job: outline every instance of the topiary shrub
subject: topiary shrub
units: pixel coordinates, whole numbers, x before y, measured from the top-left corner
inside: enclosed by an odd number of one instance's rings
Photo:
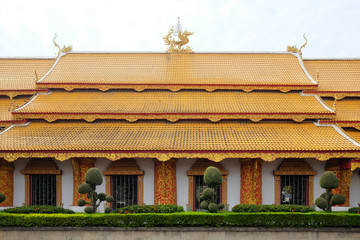
[[[1,203],[6,200],[6,198],[5,194],[1,193],[0,194],[0,203]]]
[[[220,209],[224,209],[224,205],[223,203],[217,204],[214,202],[215,200],[216,193],[213,188],[222,184],[222,176],[220,171],[217,167],[210,166],[205,170],[204,175],[204,181],[207,186],[207,188],[203,190],[203,191],[200,198],[203,200],[200,204],[200,208],[207,210],[212,213],[216,212]]]
[[[346,197],[342,194],[332,194],[332,189],[336,189],[339,185],[339,180],[335,174],[331,171],[325,171],[327,172],[323,173],[320,179],[320,185],[321,187],[326,189],[325,193],[321,194],[321,196],[315,200],[315,205],[321,209],[327,212],[332,212],[332,208],[331,207],[335,205],[341,205],[345,203],[346,199]]]
[[[91,205],[83,210],[87,213],[95,213],[98,207],[102,201],[111,202],[115,201],[113,197],[105,194],[106,193],[99,193],[99,194],[95,191],[97,185],[101,185],[103,181],[102,176],[98,168],[90,168],[87,172],[85,176],[85,183],[82,183],[78,188],[78,192],[81,194],[87,194],[87,196],[90,200],[90,202],[87,202],[83,199],[78,200],[78,204],[79,206],[83,206],[88,204]],[[106,206],[105,211],[107,213],[111,212],[111,208],[109,212],[108,206],[107,208]]]

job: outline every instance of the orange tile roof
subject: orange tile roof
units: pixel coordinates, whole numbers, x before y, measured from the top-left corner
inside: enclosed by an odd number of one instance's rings
[[[358,142],[360,142],[360,132],[359,130],[348,128],[350,129],[347,129],[345,130],[346,134],[350,136],[353,139]]]
[[[183,122],[173,123],[158,121],[147,121],[134,123],[114,121],[101,121],[90,124],[85,122],[59,122],[49,123],[40,121],[31,123],[27,126],[15,126],[0,134],[0,151],[133,151],[226,151],[300,151],[304,152],[313,151],[335,151],[343,151],[360,150],[360,148],[351,142],[332,127],[328,126],[319,127],[310,122],[303,123],[281,122],[264,122],[260,123],[242,122],[224,122],[218,123],[196,122]]]
[[[333,96],[337,93],[336,97],[341,98],[347,96],[360,96],[360,60],[304,60],[304,64],[307,70],[314,80],[317,78],[317,70],[319,73],[319,85],[315,92],[319,93],[322,96]]]
[[[0,96],[0,125],[2,121],[3,122],[11,122],[15,120],[12,115],[10,110],[9,110],[11,106],[11,101],[9,97],[5,96]],[[26,102],[24,101],[28,100],[28,97],[26,97],[20,96],[22,97],[18,97],[14,98],[14,105],[19,107],[25,104]]]
[[[322,123],[335,123],[338,125],[342,127],[352,127],[360,129],[360,98],[347,98],[336,101],[336,115],[334,119],[321,120]],[[334,103],[334,99],[327,99],[323,100],[329,107],[333,108]]]
[[[39,79],[44,76],[54,63],[56,61],[53,59],[8,59],[2,58],[0,61],[0,94],[2,95],[6,92],[19,92],[23,91],[26,95],[30,91],[34,91],[36,88],[35,82],[36,80],[35,72],[36,70]]]
[[[254,120],[269,119],[293,119],[301,121],[307,118],[332,118],[334,114],[319,103],[314,96],[302,96],[297,92],[284,93],[267,91],[263,92],[256,91],[249,93],[238,91],[220,91],[210,92],[195,90],[186,90],[175,92],[157,90],[145,91],[141,93],[129,90],[114,90],[106,92],[102,92],[94,90],[83,90],[70,92],[60,91],[54,91],[49,94],[40,94],[29,104],[25,107],[14,112],[14,116],[22,118],[43,118],[48,120],[67,119],[125,119],[129,120],[146,119],[168,119],[172,121],[180,119],[208,119],[212,120],[231,119],[250,119]]]
[[[360,98],[345,98],[347,99],[343,99],[336,101],[336,116],[334,120],[337,121],[351,121],[360,122]],[[335,100],[327,100],[329,99],[323,101],[330,107],[333,107],[334,101]]]
[[[299,63],[298,58],[288,53],[277,54],[253,53],[233,54],[207,53],[185,54],[145,53],[70,53],[62,57],[50,74],[37,85],[48,88],[63,88],[69,90],[76,88],[97,88],[104,90],[115,88],[129,88],[138,90],[149,89],[166,89],[177,90],[187,88],[212,90],[225,88],[230,89],[245,89],[250,91],[254,89],[280,89],[285,92],[294,89],[313,89],[317,86],[307,77]]]

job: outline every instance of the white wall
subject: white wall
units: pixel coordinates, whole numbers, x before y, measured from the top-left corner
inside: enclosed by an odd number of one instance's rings
[[[25,180],[24,176],[20,171],[24,169],[26,166],[29,160],[30,159],[19,159],[14,162],[15,169],[14,172],[14,197],[13,206],[18,207],[18,206],[22,206],[25,202]]]
[[[240,204],[240,189],[241,184],[240,171],[241,171],[240,167],[240,163],[239,159],[224,159],[221,163],[228,172],[228,197],[229,211],[235,205]]]
[[[177,192],[177,204],[184,207],[185,211],[186,210],[186,206],[188,203],[188,179],[187,172],[192,166],[195,163],[196,159],[178,159],[176,167],[176,172]]]
[[[143,170],[144,172],[143,189],[144,187],[144,204],[149,205],[153,205],[154,203],[154,163],[153,159],[149,159],[139,158],[140,159],[136,159],[136,161],[139,166],[140,170]]]
[[[275,161],[269,162],[263,161],[262,164],[262,204],[265,204],[270,205],[275,203],[275,196],[274,191],[275,187],[273,171],[278,169],[279,164],[284,160],[282,159],[276,159]]]
[[[308,163],[309,163],[313,170],[317,171],[317,175],[314,176],[314,184],[313,182],[314,188],[314,197],[313,201],[315,202],[315,199],[319,197],[321,194],[325,192],[325,189],[321,188],[320,185],[320,179],[321,175],[325,172],[325,167],[326,161],[321,161],[314,159],[306,159]]]
[[[350,190],[350,206],[353,207],[358,207],[358,203],[360,203],[360,180],[359,169],[358,169],[353,172],[353,175],[351,179]]]
[[[98,158],[100,159],[96,159],[95,166],[95,167],[99,169],[101,173],[105,170],[106,170],[109,165],[111,162],[110,160],[103,158]],[[100,192],[106,193],[106,184],[105,177],[106,176],[102,175],[103,177],[103,182],[101,185],[97,186],[96,187],[96,192],[98,193],[102,193]],[[104,212],[104,207],[105,201],[101,203],[98,209],[99,212]]]
[[[62,170],[62,203],[64,204],[64,208],[69,208],[69,206],[73,205],[73,175],[72,160],[67,160],[63,162],[55,160],[55,163],[60,170]]]
[[[276,159],[275,161],[271,162],[263,162],[262,167],[262,191],[263,204],[274,204],[275,202],[275,194],[274,189],[275,187],[273,171],[278,169],[278,167],[284,159]],[[325,171],[325,161],[319,161],[315,159],[305,159],[309,164],[312,168],[313,170],[317,171],[317,175],[314,176],[314,200],[321,195],[324,191],[325,190],[320,187],[319,182],[321,174]]]

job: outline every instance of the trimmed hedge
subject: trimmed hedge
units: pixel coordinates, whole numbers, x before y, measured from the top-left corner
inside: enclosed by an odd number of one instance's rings
[[[351,228],[360,227],[360,215],[345,213],[325,213],[321,212],[303,213],[237,213],[227,212],[210,214],[210,213],[193,212],[162,214],[62,214],[11,214],[2,212],[0,215],[0,227],[64,227],[68,226],[75,227],[105,226],[110,227],[270,227],[278,227],[311,228],[326,227]]]
[[[355,207],[348,209],[349,214],[350,213],[354,213],[359,214],[360,212],[360,207]]]
[[[314,207],[305,206],[299,205],[269,205],[249,204],[238,204],[240,205],[235,205],[232,209],[233,212],[299,212],[304,213],[309,212],[313,212],[315,211]]]
[[[184,210],[182,206],[172,205],[130,205],[132,206],[128,206],[121,208],[117,209],[113,212],[122,214],[135,213],[167,213],[184,212]]]
[[[2,210],[2,212],[18,214],[40,213],[46,214],[63,213],[70,214],[74,214],[75,212],[69,209],[65,209],[61,207],[45,205],[32,205],[30,206],[26,206],[11,208],[6,209]]]

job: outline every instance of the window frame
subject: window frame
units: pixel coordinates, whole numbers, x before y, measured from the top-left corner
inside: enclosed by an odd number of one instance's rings
[[[226,206],[227,202],[227,181],[228,171],[218,162],[214,162],[210,160],[204,159],[197,159],[195,163],[192,166],[188,172],[187,170],[188,180],[188,207],[189,205],[194,212],[195,208],[195,176],[203,176],[205,171],[207,167],[212,166],[217,167],[220,171],[222,175],[221,194],[221,202],[225,204]]]
[[[310,206],[314,204],[314,177],[317,173],[317,171],[314,171],[307,161],[303,159],[284,159],[279,166],[278,169],[274,171],[275,189],[275,205],[281,205],[281,176],[286,176],[286,175],[290,176],[299,175],[308,176],[308,191],[307,196],[308,200],[307,202],[307,206]]]

